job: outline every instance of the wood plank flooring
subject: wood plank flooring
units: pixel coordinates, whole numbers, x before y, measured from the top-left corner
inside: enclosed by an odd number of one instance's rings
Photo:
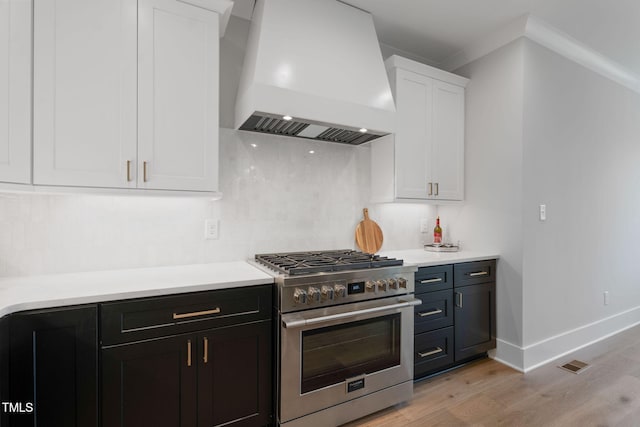
[[[384,410],[344,425],[348,427],[502,426],[508,427],[519,426],[595,426],[599,427],[626,426],[640,426],[640,327],[636,327],[587,348],[580,350],[526,374],[521,373],[490,359],[484,359],[447,373],[415,384],[414,399],[410,402]],[[590,367],[577,375],[556,367],[575,359],[590,363]]]

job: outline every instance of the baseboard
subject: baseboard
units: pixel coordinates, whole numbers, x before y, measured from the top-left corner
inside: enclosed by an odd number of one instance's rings
[[[640,324],[640,307],[636,307],[631,309],[554,336],[530,345],[524,347],[524,371],[528,372],[538,367],[551,362],[572,352],[583,348],[610,337]]]
[[[495,353],[492,358],[500,363],[510,367],[520,372],[524,372],[523,362],[524,358],[524,351],[521,347],[506,341],[497,338],[497,347]]]
[[[499,339],[497,339],[497,346],[495,360],[521,372],[526,373],[546,364],[550,363],[573,352],[589,346],[636,326],[640,325],[640,306],[628,310],[548,338],[524,347]]]

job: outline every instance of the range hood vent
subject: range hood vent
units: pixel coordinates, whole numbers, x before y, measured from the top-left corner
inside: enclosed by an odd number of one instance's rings
[[[236,102],[236,128],[249,131],[354,145],[362,144],[395,131],[395,106],[371,14],[335,0],[256,0]]]
[[[287,120],[262,113],[264,114],[253,114],[239,129],[243,130],[278,135],[294,137],[298,137],[345,144],[358,145],[365,143],[384,135],[371,133],[363,129],[359,130],[340,128],[294,120],[295,119]]]

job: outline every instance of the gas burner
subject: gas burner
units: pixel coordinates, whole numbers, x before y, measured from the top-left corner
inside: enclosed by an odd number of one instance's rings
[[[298,275],[338,271],[355,270],[377,268],[403,265],[403,261],[397,259],[363,253],[363,252],[345,249],[346,250],[298,252],[292,253],[262,254],[255,255],[256,261],[279,272],[291,275]]]

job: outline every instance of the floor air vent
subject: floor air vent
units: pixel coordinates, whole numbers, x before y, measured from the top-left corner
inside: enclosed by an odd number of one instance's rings
[[[333,142],[351,145],[359,145],[385,135],[362,131],[334,127],[313,122],[305,122],[293,119],[291,120],[286,120],[261,113],[255,113],[239,128],[241,130],[278,135],[311,139],[329,142]]]
[[[559,367],[575,374],[578,374],[582,372],[587,369],[590,365],[584,362],[578,361],[579,360],[574,360],[572,361],[560,366]]]

